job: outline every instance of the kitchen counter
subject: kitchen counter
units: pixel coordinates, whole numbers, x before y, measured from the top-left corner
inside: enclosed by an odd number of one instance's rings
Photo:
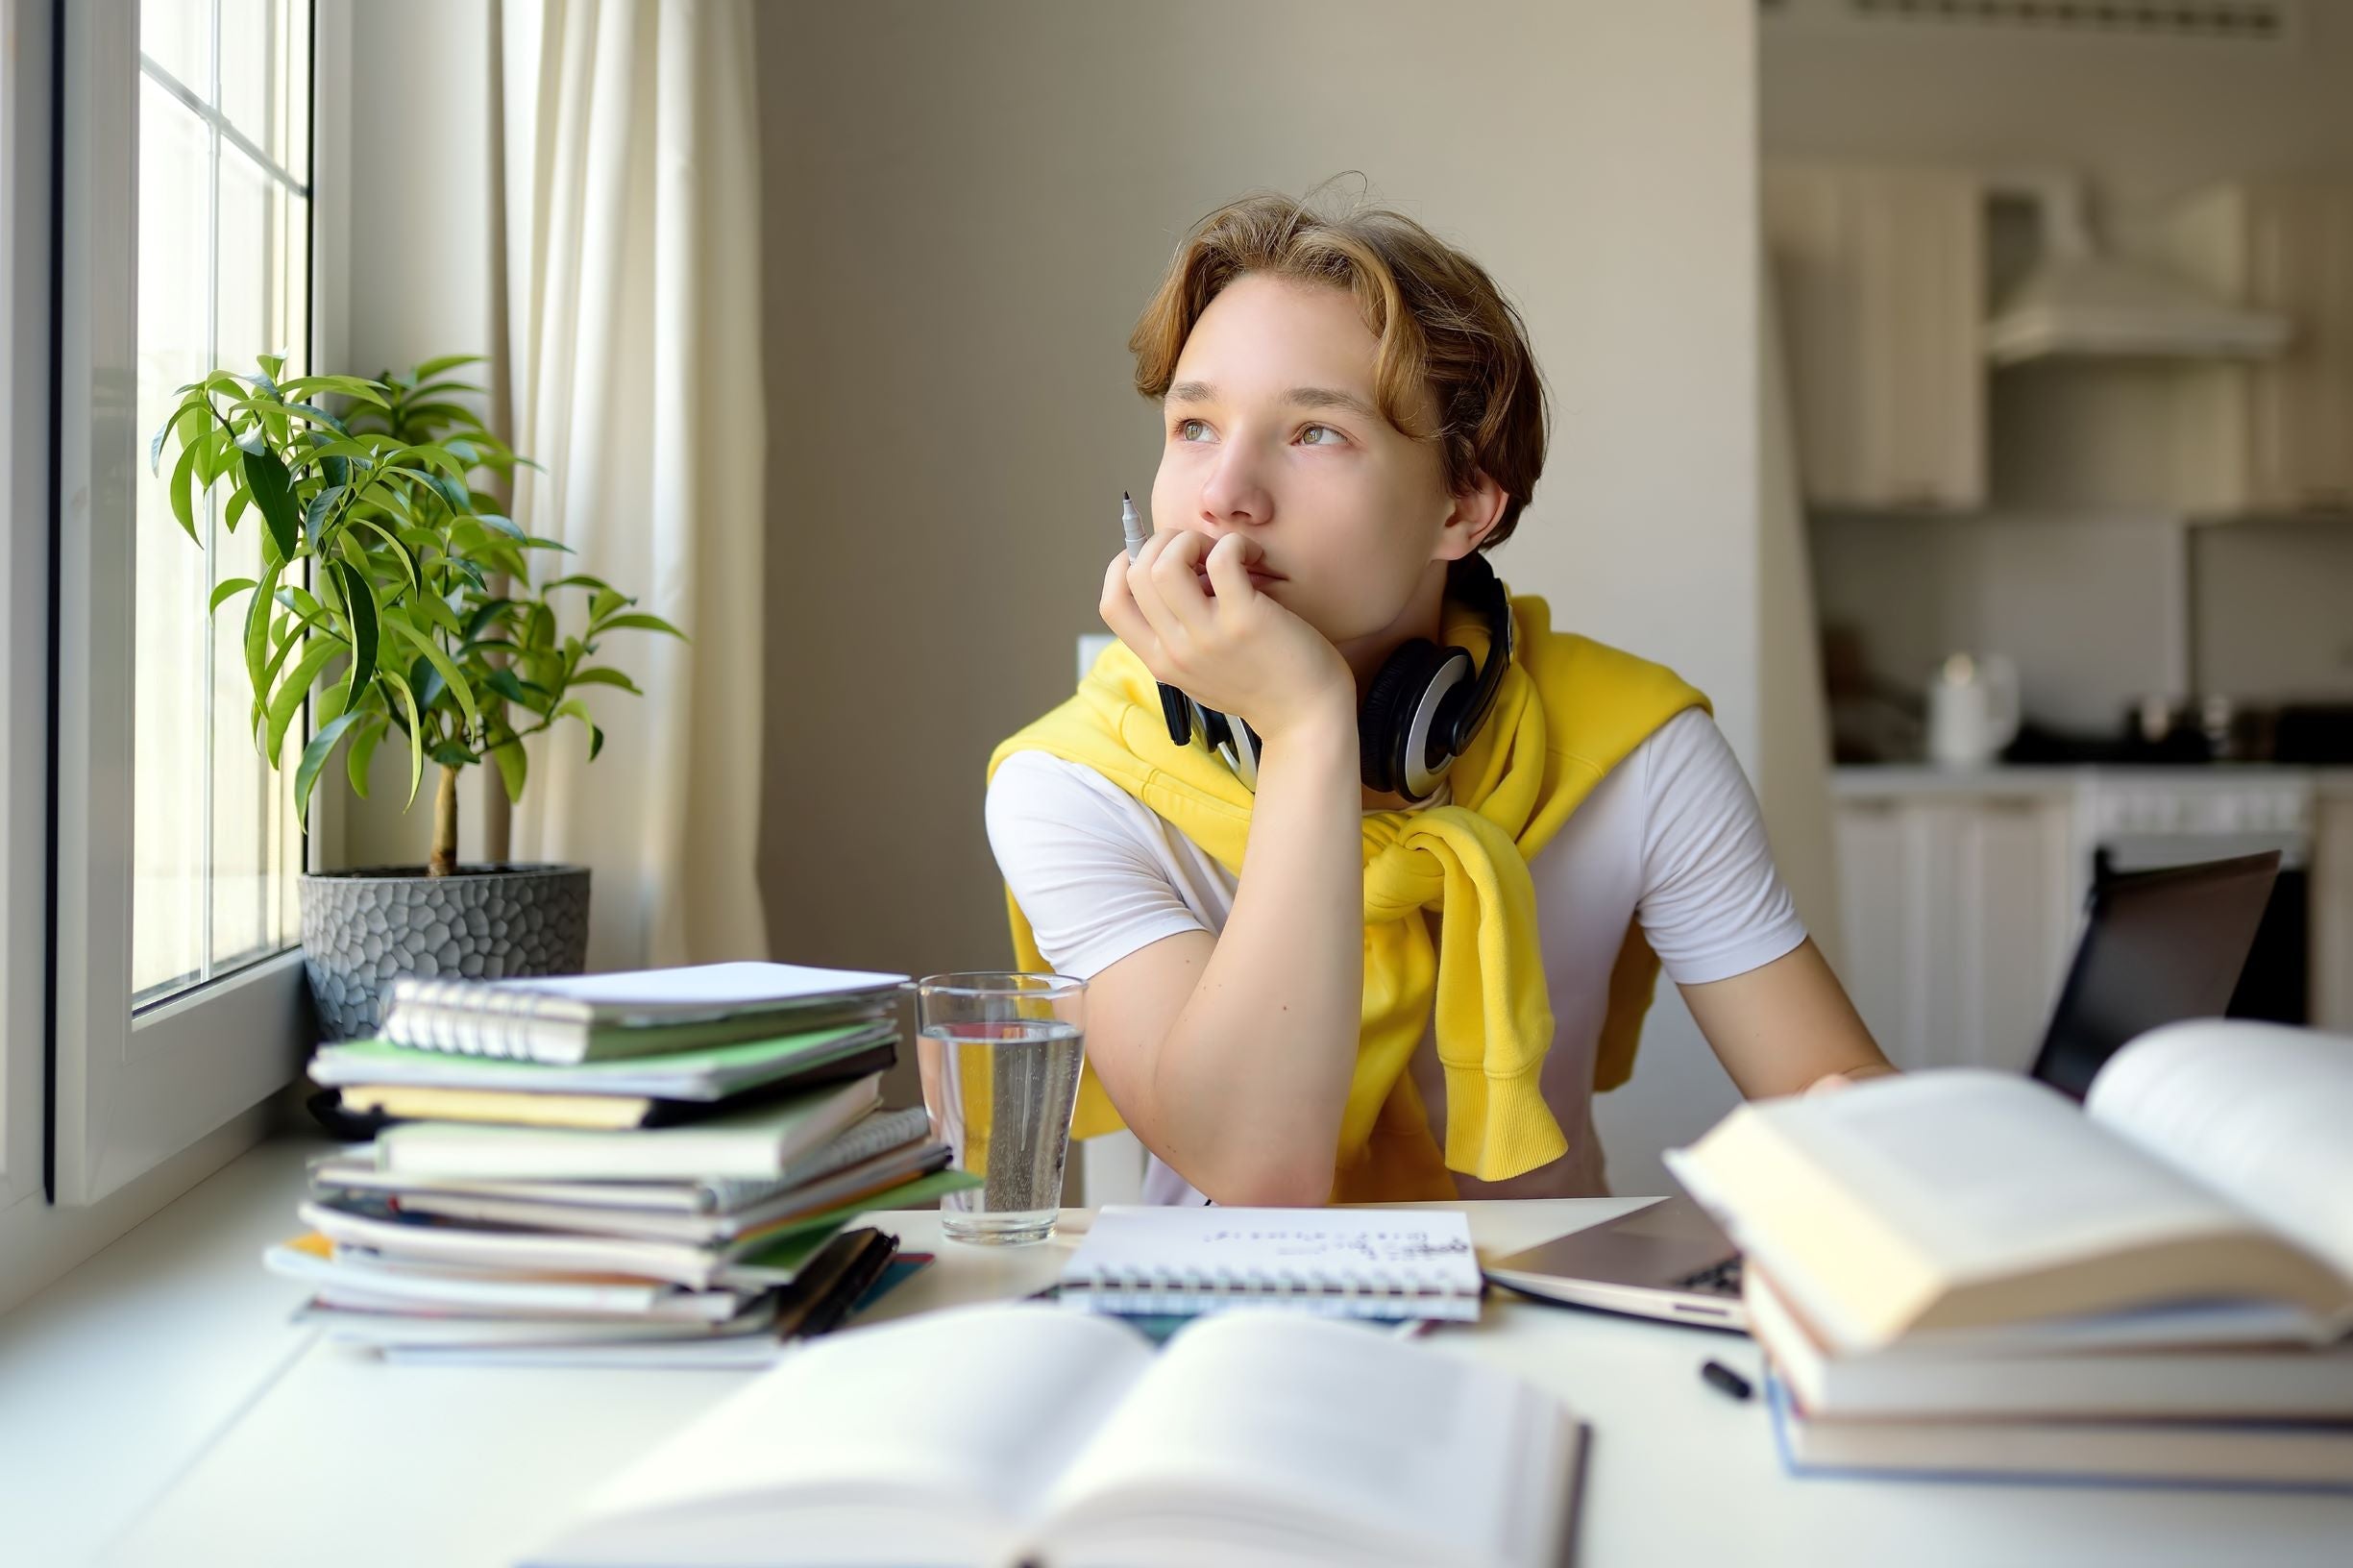
[[[2139,765],[2013,765],[1997,763],[1980,767],[1949,768],[1926,764],[1845,765],[1831,770],[1832,796],[1839,800],[1899,799],[1942,796],[1983,798],[2053,798],[2071,795],[2088,783],[2132,780],[2143,784],[2215,789],[2236,780],[2267,781],[2298,777],[2309,779],[2315,794],[2334,798],[2353,798],[2353,766],[2309,767],[2264,764],[2214,764],[2169,767]]]

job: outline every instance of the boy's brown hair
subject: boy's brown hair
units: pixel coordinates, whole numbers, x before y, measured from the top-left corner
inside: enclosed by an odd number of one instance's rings
[[[1437,441],[1448,493],[1462,495],[1480,471],[1492,478],[1507,496],[1498,524],[1481,544],[1489,549],[1508,538],[1542,469],[1548,429],[1545,394],[1520,315],[1480,265],[1400,212],[1363,207],[1327,216],[1291,197],[1262,191],[1221,207],[1194,225],[1130,336],[1139,393],[1156,401],[1165,396],[1189,332],[1213,298],[1239,276],[1259,274],[1348,289],[1379,344],[1375,374],[1377,404],[1386,421],[1412,439]]]

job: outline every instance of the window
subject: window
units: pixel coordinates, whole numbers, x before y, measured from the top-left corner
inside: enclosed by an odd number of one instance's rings
[[[136,408],[141,440],[163,422],[181,387],[220,367],[250,374],[259,355],[283,355],[289,374],[309,374],[308,6],[288,0],[144,0],[141,10],[138,125]],[[210,615],[211,589],[229,578],[260,576],[258,528],[224,529],[217,498],[200,502],[201,551],[178,525],[168,503],[169,466],[159,475],[142,461],[136,468],[132,988],[135,1004],[153,1004],[293,943],[297,919],[295,875],[303,862],[288,769],[273,770],[254,747],[236,614]],[[295,757],[306,736],[288,737]]]
[[[306,849],[291,808],[290,774],[256,753],[235,614],[210,616],[212,587],[255,571],[257,529],[228,530],[213,503],[199,510],[200,550],[172,517],[165,473],[149,472],[148,442],[183,385],[218,367],[250,372],[259,355],[283,355],[294,372],[312,360],[313,64],[311,0],[143,0],[139,6],[61,6],[59,446],[55,1113],[53,1151],[59,1202],[91,1203],[291,1081],[308,1043],[297,932],[297,882]]]

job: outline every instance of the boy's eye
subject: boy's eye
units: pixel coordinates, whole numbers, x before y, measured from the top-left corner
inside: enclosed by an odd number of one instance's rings
[[[1302,432],[1303,438],[1310,434],[1319,431],[1332,436],[1337,441],[1344,439],[1339,431],[1332,428],[1318,425],[1307,427]],[[1329,442],[1312,442],[1311,444],[1334,444]]]
[[[1195,439],[1190,432],[1196,427],[1206,429],[1205,423],[1199,419],[1188,418],[1179,422],[1176,428],[1176,435],[1179,440],[1189,440]]]

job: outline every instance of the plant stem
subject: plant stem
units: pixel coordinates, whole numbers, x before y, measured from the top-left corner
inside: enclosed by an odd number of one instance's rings
[[[428,876],[438,877],[453,874],[456,868],[458,796],[457,793],[458,768],[444,765],[440,771],[435,806],[433,838]]]

